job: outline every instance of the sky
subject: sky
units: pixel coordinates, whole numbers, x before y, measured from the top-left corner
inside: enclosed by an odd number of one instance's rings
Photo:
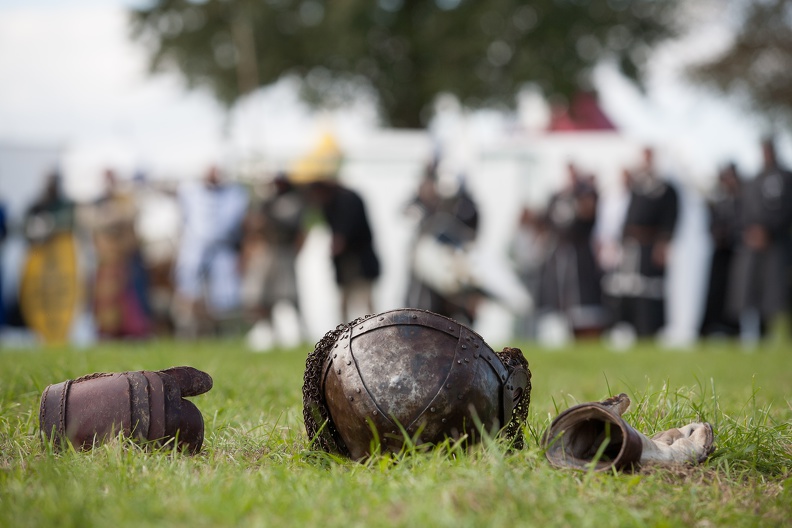
[[[261,92],[241,110],[228,115],[206,90],[187,91],[176,74],[148,75],[144,50],[129,40],[124,10],[134,0],[0,0],[0,143],[61,146],[69,149],[72,165],[93,166],[110,163],[127,172],[154,167],[163,174],[179,176],[199,171],[206,158],[219,156],[221,142],[231,134],[237,144],[249,145],[259,141],[293,143],[317,120],[299,101],[287,82]],[[625,134],[639,141],[655,144],[672,153],[676,170],[700,180],[711,179],[719,165],[733,159],[748,173],[755,172],[759,163],[758,140],[766,130],[757,120],[739,110],[734,104],[689,86],[681,78],[681,66],[687,61],[716,52],[728,40],[728,31],[715,23],[684,42],[663,47],[654,56],[646,93],[642,93],[610,67],[598,68],[595,78],[604,108]],[[357,120],[348,126],[372,127],[371,113],[356,112]],[[781,145],[782,158],[788,150],[788,141]]]
[[[176,76],[149,77],[143,51],[128,40],[123,4],[119,2],[62,2],[35,0],[31,2],[0,2],[0,78],[5,79],[0,90],[0,140],[13,143],[44,144],[78,147],[82,144],[96,144],[116,158],[163,155],[162,144],[191,145],[192,150],[201,151],[216,141],[223,125],[223,111],[207,93],[185,91]],[[121,144],[133,144],[133,153],[119,153]]]

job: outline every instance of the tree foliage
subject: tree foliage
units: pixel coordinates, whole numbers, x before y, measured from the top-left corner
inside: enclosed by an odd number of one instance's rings
[[[792,0],[753,0],[746,3],[731,45],[721,54],[711,61],[697,65],[690,70],[692,78],[726,93],[743,95],[758,109],[771,116],[780,116],[792,121]]]
[[[133,36],[149,48],[152,71],[177,69],[191,86],[207,85],[220,100],[230,105],[247,92],[292,74],[301,80],[306,99],[316,104],[334,104],[368,93],[376,96],[383,118],[393,126],[420,126],[427,120],[427,108],[439,93],[453,93],[468,107],[512,105],[516,92],[527,82],[537,83],[548,95],[567,96],[587,86],[587,73],[600,58],[612,58],[630,78],[639,79],[650,47],[674,33],[670,15],[674,2],[665,0],[343,0],[154,0],[150,6],[131,10]]]

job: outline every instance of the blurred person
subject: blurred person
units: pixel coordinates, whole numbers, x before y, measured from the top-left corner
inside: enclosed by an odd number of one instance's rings
[[[75,203],[66,197],[62,188],[62,176],[56,169],[47,175],[44,186],[40,195],[27,210],[24,221],[24,228],[26,239],[30,242],[39,242],[56,233],[73,231],[75,222]]]
[[[670,246],[678,218],[679,200],[677,190],[658,176],[654,163],[654,150],[648,147],[643,150],[643,164],[629,176],[630,197],[622,232],[622,250],[618,267],[604,279],[604,288],[608,294],[617,300],[615,319],[617,323],[616,330],[633,332],[639,337],[653,337],[665,324],[665,278]]]
[[[594,254],[592,235],[596,219],[598,196],[593,177],[582,175],[571,162],[568,166],[568,181],[565,188],[551,197],[546,212],[546,223],[549,229],[550,243],[549,254],[542,267],[537,307],[543,315],[553,317],[562,316],[572,334],[578,337],[598,335],[605,327],[608,319],[602,303],[601,272]]]
[[[541,270],[549,252],[547,227],[542,214],[525,207],[521,211],[516,231],[512,240],[510,252],[518,277],[532,299],[538,299],[541,285]],[[536,319],[535,314],[531,311],[518,317],[515,324],[515,334],[518,339],[533,339],[537,337]]]
[[[3,293],[4,272],[3,267],[3,245],[8,234],[7,217],[5,204],[0,200],[0,331],[4,327],[6,322],[5,305],[5,301]]]
[[[183,225],[175,268],[175,279],[174,320],[179,336],[193,337],[208,330],[217,330],[216,324],[233,315],[240,305],[240,286],[238,249],[241,226],[247,207],[248,199],[246,191],[239,185],[225,182],[217,165],[210,165],[201,182],[189,182],[180,186],[177,193],[182,215]]]
[[[743,183],[739,211],[739,236],[730,277],[731,286],[728,296],[729,312],[739,319],[741,337],[748,345],[760,337],[762,324],[775,325],[777,318],[786,307],[788,291],[787,260],[787,251],[792,223],[792,173],[781,167],[777,159],[773,138],[766,138],[762,143],[763,167],[756,177]]]
[[[372,292],[373,284],[380,274],[380,263],[374,248],[373,234],[362,198],[354,191],[342,185],[337,179],[341,161],[341,152],[332,135],[325,135],[315,149],[297,164],[291,175],[293,183],[305,186],[309,201],[318,207],[331,231],[331,244],[330,251],[335,273],[335,279],[341,293],[341,314],[344,321],[349,321],[360,315],[374,313]],[[365,314],[353,312],[353,306],[359,302],[364,306]]]
[[[75,217],[75,204],[62,192],[62,179],[59,171],[53,171],[47,177],[41,195],[29,208],[24,218],[24,234],[29,246],[20,286],[20,309],[25,323],[49,344],[62,344],[67,341],[77,312],[80,293],[77,247],[74,237]]]
[[[104,194],[91,205],[87,221],[92,231],[97,262],[93,286],[93,309],[96,328],[101,338],[140,338],[148,336],[151,330],[151,312],[148,299],[148,279],[140,249],[140,244],[135,228],[137,209],[135,199],[132,193],[121,190],[116,173],[109,169],[104,172],[105,188]]]
[[[597,220],[594,231],[596,257],[603,274],[603,303],[612,322],[619,309],[620,297],[611,293],[608,288],[608,280],[617,270],[620,263],[622,252],[622,238],[625,219],[630,200],[630,171],[624,167],[621,174],[620,185],[606,193],[602,193],[598,202]]]
[[[419,276],[415,264],[415,251],[421,236],[427,226],[428,220],[439,211],[441,197],[438,187],[438,180],[437,169],[439,162],[439,157],[435,156],[424,168],[420,181],[414,195],[403,209],[403,214],[415,224],[415,238],[411,241],[410,250],[411,251],[408,281],[405,298],[405,306],[417,308],[430,309],[431,302],[428,289]]]
[[[727,310],[727,295],[729,288],[729,276],[739,236],[738,228],[740,208],[741,181],[735,163],[730,163],[719,172],[717,184],[708,202],[710,235],[713,245],[713,249],[710,266],[710,273],[704,315],[700,330],[701,336],[736,336],[739,332],[739,324],[737,318]]]
[[[406,303],[408,307],[425,309],[457,320],[472,325],[475,321],[478,304],[485,294],[476,284],[471,263],[471,251],[478,232],[479,218],[478,208],[466,185],[464,175],[451,182],[440,182],[437,173],[437,161],[428,165],[415,197],[408,206],[407,212],[418,213],[418,232],[411,250],[411,280],[408,286]]]
[[[275,343],[271,337],[273,330],[273,310],[278,302],[286,302],[296,310],[301,341],[308,337],[299,303],[298,284],[296,270],[296,259],[305,239],[304,221],[305,205],[300,194],[284,173],[279,173],[270,184],[271,195],[251,208],[245,220],[245,234],[243,238],[243,271],[242,294],[245,307],[253,312],[256,321],[247,338],[248,344],[253,350],[262,351],[269,349]]]
[[[137,213],[135,227],[148,286],[146,295],[150,312],[151,334],[159,336],[172,336],[175,328],[173,317],[173,304],[175,285],[174,269],[178,251],[181,223],[181,214],[178,201],[176,184],[171,182],[151,182],[143,171],[139,170],[133,176],[131,192],[134,196]]]
[[[439,161],[435,157],[424,169],[422,177],[415,195],[410,201],[405,208],[405,214],[416,219],[420,224],[436,212],[440,204],[441,198],[439,191],[437,187],[438,183],[437,168]]]

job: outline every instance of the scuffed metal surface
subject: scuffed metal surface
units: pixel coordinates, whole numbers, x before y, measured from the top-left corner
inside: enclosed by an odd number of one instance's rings
[[[398,452],[403,446],[405,433],[417,444],[442,442],[447,437],[457,439],[466,435],[472,443],[480,438],[480,427],[490,434],[496,434],[507,424],[505,435],[520,439],[513,444],[521,448],[522,427],[530,398],[530,373],[519,349],[507,349],[504,363],[479,335],[453,320],[424,310],[402,309],[362,318],[328,333],[307,360],[303,387],[306,430],[322,449],[359,459],[370,455],[372,446],[378,444],[383,451]]]

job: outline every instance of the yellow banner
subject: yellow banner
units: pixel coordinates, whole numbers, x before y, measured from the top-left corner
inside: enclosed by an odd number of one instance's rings
[[[57,233],[44,242],[34,244],[30,246],[21,284],[20,295],[20,306],[24,317],[29,327],[40,335],[46,344],[63,344],[67,342],[79,299],[78,276],[76,246],[72,233]]]

